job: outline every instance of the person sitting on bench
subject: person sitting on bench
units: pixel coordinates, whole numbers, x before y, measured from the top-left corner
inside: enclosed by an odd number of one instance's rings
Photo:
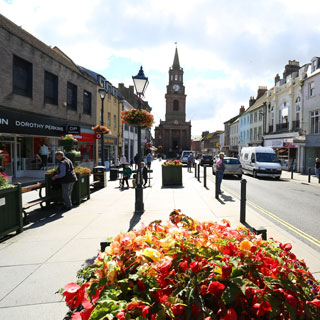
[[[124,188],[124,182],[126,182],[127,186],[127,188],[129,188],[129,184],[128,180],[130,177],[132,173],[132,171],[129,167],[129,164],[128,163],[124,163],[123,176],[120,186],[120,188]]]

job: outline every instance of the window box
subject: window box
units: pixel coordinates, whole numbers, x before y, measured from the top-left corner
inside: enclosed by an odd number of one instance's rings
[[[6,236],[8,234],[14,231],[20,234],[23,230],[22,205],[21,183],[12,187],[4,188],[6,189],[0,189],[0,237]]]
[[[167,186],[176,185],[181,186],[183,185],[182,180],[182,166],[162,166],[162,186]]]

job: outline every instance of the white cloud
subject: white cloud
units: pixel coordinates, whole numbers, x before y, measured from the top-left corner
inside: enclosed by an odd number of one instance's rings
[[[178,41],[180,62],[185,71],[187,99],[187,118],[191,118],[193,127],[193,135],[200,134],[202,130],[214,130],[223,128],[223,122],[235,115],[243,103],[247,108],[249,97],[255,94],[259,85],[272,86],[275,74],[281,72],[289,59],[299,60],[302,64],[308,62],[312,57],[320,54],[318,42],[320,28],[317,22],[320,11],[320,7],[317,0],[296,1],[276,0],[241,0],[218,1],[204,0],[165,0],[159,1],[137,0],[132,1],[122,0],[55,0],[13,0],[11,4],[0,0],[0,12],[49,45],[56,45],[67,54],[78,64],[102,73],[112,64],[112,57],[126,58],[134,64],[143,64],[145,72],[150,77],[150,85],[147,92],[147,99],[153,108],[157,124],[160,116],[164,120],[165,106],[164,96],[168,77],[167,72],[173,60],[174,48],[173,42]],[[119,81],[131,86],[131,71],[124,68],[122,74],[116,76],[111,74],[107,75],[116,86]],[[223,76],[218,74],[223,69]]]

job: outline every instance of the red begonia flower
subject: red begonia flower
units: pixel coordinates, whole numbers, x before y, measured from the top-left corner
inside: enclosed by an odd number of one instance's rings
[[[208,292],[209,293],[213,295],[221,290],[224,290],[225,289],[225,285],[219,282],[211,282],[209,285],[207,290]]]

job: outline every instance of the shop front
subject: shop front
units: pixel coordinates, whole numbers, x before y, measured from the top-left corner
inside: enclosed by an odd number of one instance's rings
[[[293,170],[296,171],[299,167],[300,157],[299,159],[298,147],[294,142],[294,138],[273,139],[269,139],[265,138],[264,142],[264,146],[268,147],[272,147],[276,153],[278,159],[280,160],[283,171],[284,170],[290,171],[293,166]]]
[[[305,161],[306,165],[305,166],[306,173],[308,169],[311,168],[312,175],[313,173],[314,175],[315,160],[316,158],[320,158],[320,136],[319,134],[316,134],[312,135],[307,135],[306,138],[306,146]]]
[[[26,177],[43,178],[45,170],[52,168],[56,166],[55,153],[58,149],[58,142],[61,137],[69,133],[79,133],[80,136],[82,130],[87,130],[68,122],[57,119],[8,110],[0,110],[0,157],[2,160],[2,169],[8,176],[17,178]],[[93,150],[94,142],[94,136],[92,132],[92,141],[86,141],[87,138],[80,142],[80,149],[82,144],[86,146],[91,144]],[[93,162],[93,151],[91,153],[83,149],[83,153]]]
[[[112,165],[115,164],[118,157],[118,141],[117,137],[110,136],[105,134],[104,139],[104,157],[106,162],[105,165],[107,169]],[[97,140],[98,154],[98,155],[97,159],[101,159],[101,140]]]

